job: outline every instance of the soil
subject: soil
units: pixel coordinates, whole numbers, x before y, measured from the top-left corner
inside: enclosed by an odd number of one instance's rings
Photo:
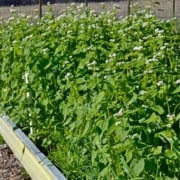
[[[30,178],[25,171],[20,163],[14,156],[12,152],[6,144],[1,144],[0,147],[0,180],[30,180]]]

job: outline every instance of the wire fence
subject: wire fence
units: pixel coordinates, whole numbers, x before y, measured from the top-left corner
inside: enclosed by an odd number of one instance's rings
[[[147,6],[151,6],[152,10],[157,17],[167,19],[173,17],[175,17],[180,18],[180,0],[0,0],[0,17],[3,18],[8,18],[10,15],[10,9],[12,5],[13,5],[16,10],[20,13],[24,13],[26,15],[34,15],[38,13],[39,16],[43,16],[47,11],[47,4],[49,1],[52,7],[52,11],[55,16],[57,16],[65,9],[73,3],[78,6],[83,3],[91,9],[93,9],[97,14],[101,12],[102,10],[102,3],[103,3],[105,7],[104,11],[110,11],[115,7],[116,7],[117,15],[120,16],[126,16],[132,13],[133,11],[133,5],[136,4],[137,9],[143,9]]]

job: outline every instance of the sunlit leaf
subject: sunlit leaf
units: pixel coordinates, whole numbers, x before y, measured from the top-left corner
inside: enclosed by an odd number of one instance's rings
[[[180,86],[178,86],[172,93],[172,94],[176,94],[180,92]]]
[[[156,105],[149,108],[151,108],[151,109],[161,115],[164,114],[164,110],[160,105]]]
[[[138,161],[137,162],[133,169],[133,172],[135,176],[139,176],[142,171],[143,171],[145,166],[145,162],[144,159],[141,159]]]
[[[162,146],[159,146],[155,148],[153,152],[153,155],[157,155],[161,154],[162,150]]]

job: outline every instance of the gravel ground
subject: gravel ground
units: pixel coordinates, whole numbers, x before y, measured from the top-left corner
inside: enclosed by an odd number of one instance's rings
[[[12,152],[6,144],[1,144],[0,147],[0,180],[30,180],[30,179],[23,168],[19,161],[15,158]]]

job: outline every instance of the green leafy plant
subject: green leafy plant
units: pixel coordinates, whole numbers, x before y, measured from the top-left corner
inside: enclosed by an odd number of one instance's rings
[[[64,173],[70,179],[174,179],[178,179],[180,170],[180,163],[179,159],[180,153],[179,131],[180,109],[179,101],[180,95],[180,53],[179,49],[180,39],[174,20],[163,21],[146,12],[139,12],[122,19],[117,18],[115,12],[102,13],[97,15],[92,11],[83,7],[71,6],[55,19],[49,12],[40,20],[35,17],[27,17],[14,13],[12,17],[5,22],[1,22],[0,35],[0,94],[1,100],[0,109],[1,113],[7,114],[18,123],[30,137]]]

